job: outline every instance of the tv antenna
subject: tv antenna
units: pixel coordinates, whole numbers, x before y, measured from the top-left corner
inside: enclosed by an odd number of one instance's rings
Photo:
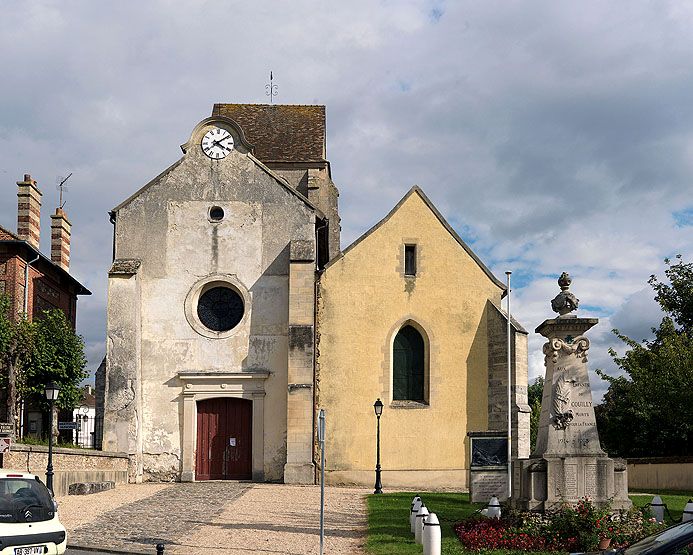
[[[65,184],[72,174],[72,172],[65,177],[59,176],[56,180],[57,184],[55,188],[59,190],[59,208],[62,209],[67,201],[63,202],[63,192],[70,188]]]
[[[275,84],[273,84],[273,74],[270,70],[270,82],[265,85],[266,91],[266,95],[270,97],[270,102],[273,103],[273,98],[278,95],[278,86]]]

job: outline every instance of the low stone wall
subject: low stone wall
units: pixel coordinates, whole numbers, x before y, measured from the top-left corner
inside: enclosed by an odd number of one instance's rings
[[[53,457],[54,477],[53,482],[55,496],[68,495],[69,485],[75,483],[113,481],[116,485],[128,483],[128,454],[104,452],[84,449],[72,449],[59,447],[53,449]],[[48,448],[44,446],[13,444],[10,452],[2,455],[2,468],[32,473],[38,475],[44,483],[48,456]]]
[[[658,458],[650,458],[628,459],[628,483],[630,489],[646,489],[651,490],[655,493],[659,490],[693,491],[693,457],[660,457]]]

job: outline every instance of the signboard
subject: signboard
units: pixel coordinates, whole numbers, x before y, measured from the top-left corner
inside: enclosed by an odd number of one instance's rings
[[[13,432],[13,427],[12,423],[2,422],[0,422],[0,435],[11,435]]]
[[[80,428],[80,423],[78,422],[59,422],[58,425],[58,429],[61,430],[79,430]]]
[[[10,452],[11,442],[11,438],[3,437],[5,438],[0,438],[0,454],[6,453]]]

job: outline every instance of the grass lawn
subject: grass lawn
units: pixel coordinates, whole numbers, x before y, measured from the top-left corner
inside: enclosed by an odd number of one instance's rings
[[[689,499],[693,499],[693,492],[686,492],[666,490],[654,491],[637,490],[629,492],[629,496],[635,506],[641,507],[651,502],[654,495],[658,494],[666,505],[673,518],[677,521],[681,519],[683,510]],[[665,520],[669,522],[668,516],[665,511]]]
[[[368,534],[366,550],[373,555],[391,555],[422,554],[422,547],[416,544],[410,530],[408,518],[411,500],[418,493],[410,492],[400,492],[378,495],[369,495],[368,500]],[[469,495],[462,493],[441,493],[423,492],[421,496],[430,512],[435,512],[441,522],[442,542],[442,555],[456,555],[473,553],[463,548],[454,533],[452,526],[486,505],[469,503]],[[680,519],[684,507],[689,498],[693,497],[693,492],[659,492],[674,518]],[[650,502],[653,494],[647,495],[637,493],[630,496],[636,506],[641,507]],[[509,551],[490,551],[489,554],[497,553],[507,555],[513,553]]]

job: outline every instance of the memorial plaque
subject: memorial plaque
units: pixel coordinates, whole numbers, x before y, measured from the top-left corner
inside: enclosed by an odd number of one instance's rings
[[[597,464],[585,464],[584,469],[584,492],[585,496],[593,499],[597,497],[598,492],[597,487]]]
[[[568,499],[574,499],[578,497],[578,471],[577,464],[564,464],[564,481],[565,487],[564,496]]]
[[[508,485],[507,472],[501,471],[471,471],[471,477],[470,490],[472,502],[488,502],[492,496],[496,496],[502,501],[508,498]]]
[[[507,438],[486,438],[476,437],[471,440],[472,456],[471,467],[502,467],[507,466]]]

